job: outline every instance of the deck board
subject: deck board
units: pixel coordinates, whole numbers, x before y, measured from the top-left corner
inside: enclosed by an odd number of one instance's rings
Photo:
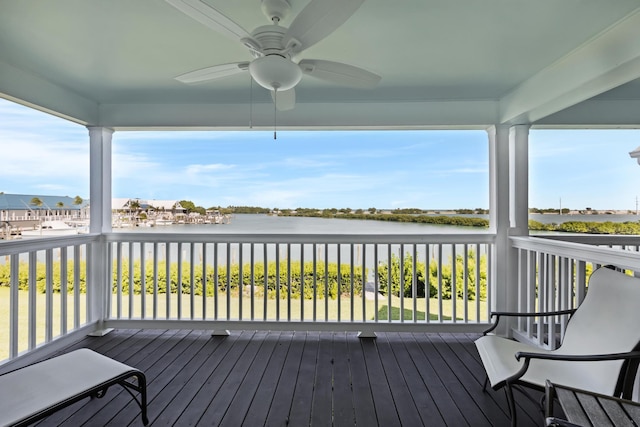
[[[445,425],[446,423],[440,413],[440,411],[429,391],[427,390],[418,368],[409,354],[402,339],[398,336],[397,339],[388,338],[390,342],[390,346],[395,356],[407,386],[409,390],[424,390],[424,392],[416,393],[411,394],[413,400],[424,425]],[[384,337],[379,338],[380,342]]]
[[[143,370],[148,380],[149,417],[153,425],[288,426],[388,426],[392,425],[481,426],[508,425],[508,412],[503,391],[482,391],[484,373],[473,343],[475,334],[379,333],[377,339],[358,339],[355,333],[333,332],[272,332],[236,331],[227,337],[212,337],[208,331],[175,330],[117,330],[104,337],[87,337],[64,350],[86,347]],[[142,426],[138,407],[127,393],[114,385],[103,399],[85,399],[39,422],[39,426]],[[519,424],[525,426],[542,425],[542,418],[535,405],[523,402],[519,402]]]
[[[244,417],[244,423],[248,426],[258,426],[266,420],[272,403],[274,398],[274,392],[280,379],[284,365],[294,334],[293,332],[281,332],[278,337],[278,343],[274,351],[269,357],[269,361],[264,373],[262,374],[260,384],[248,409]]]

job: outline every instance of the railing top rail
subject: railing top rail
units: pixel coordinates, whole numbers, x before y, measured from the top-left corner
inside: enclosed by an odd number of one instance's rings
[[[92,243],[100,239],[100,234],[94,233],[89,234],[85,234],[66,236],[61,236],[41,238],[32,238],[21,240],[13,240],[0,243],[0,256],[4,256],[9,255],[33,251],[44,250],[80,244]]]
[[[640,235],[618,235],[596,234],[577,234],[571,233],[569,234],[565,233],[556,235],[555,234],[531,236],[534,237],[538,237],[550,240],[562,241],[598,245],[640,245]]]
[[[271,244],[275,243],[330,244],[350,243],[363,244],[441,244],[486,243],[490,244],[495,242],[495,234],[487,233],[452,234],[321,234],[301,234],[297,233],[285,234],[232,234],[154,233],[110,233],[105,235],[108,242],[145,242],[222,243],[264,243]]]
[[[513,247],[521,249],[537,251],[604,265],[611,264],[621,268],[625,268],[640,271],[640,253],[613,248],[605,248],[587,244],[548,239],[536,237],[510,237]]]

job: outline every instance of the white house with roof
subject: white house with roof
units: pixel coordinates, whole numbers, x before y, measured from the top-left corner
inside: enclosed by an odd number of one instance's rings
[[[12,194],[0,193],[0,221],[5,221],[25,219],[34,219],[52,217],[75,219],[83,219],[89,217],[89,201],[78,197],[31,194]]]

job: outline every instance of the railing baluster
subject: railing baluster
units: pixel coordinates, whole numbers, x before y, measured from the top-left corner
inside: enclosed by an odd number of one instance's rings
[[[291,315],[292,315],[291,310],[291,252],[291,244],[287,242],[286,246],[287,260],[286,265],[287,287],[287,320],[290,321],[292,320]]]
[[[183,265],[182,242],[177,242],[177,284],[176,288],[177,308],[177,319],[183,319],[182,306],[182,289],[183,283],[182,279],[183,275]]]
[[[38,312],[37,305],[37,291],[36,287],[37,269],[37,252],[31,251],[29,254],[28,272],[29,302],[29,315],[28,338],[28,349],[30,350],[34,349],[36,345],[37,313]]]
[[[430,303],[431,295],[430,297],[431,285],[430,260],[430,253],[431,245],[427,243],[425,246],[425,322],[430,323]]]
[[[91,301],[92,295],[94,291],[92,286],[86,286],[85,293],[85,304],[84,302],[86,308],[85,312],[86,314],[83,323],[87,323],[89,320],[94,319],[94,316]],[[92,269],[91,264],[88,260],[92,259],[93,244],[89,244],[84,246],[86,251],[86,258],[87,262],[85,264],[85,278],[90,278],[92,273]]]
[[[313,290],[313,309],[312,318],[313,322],[317,322],[317,305],[318,301],[317,288],[317,244],[313,242],[312,247],[312,253],[313,255],[312,264],[313,284],[312,282]]]
[[[324,246],[325,251],[324,254],[324,265],[325,269],[324,274],[324,278],[325,300],[325,321],[329,321],[329,280],[328,275],[329,275],[328,271],[329,263],[329,243],[325,243]]]
[[[373,245],[374,251],[374,321],[377,323],[379,320],[378,316],[379,310],[379,300],[378,296],[379,292],[379,282],[378,259],[378,249],[379,245],[377,243]]]
[[[538,310],[542,312],[547,310],[546,304],[547,274],[547,265],[548,256],[545,254],[540,254],[538,281],[538,301],[539,305]],[[539,347],[544,345],[544,317],[538,317],[537,322],[537,340]]]
[[[456,244],[451,244],[452,252],[452,257],[451,289],[452,320],[454,323],[457,322],[457,299],[458,301],[457,292],[458,281],[457,278],[457,265]]]
[[[468,260],[469,258],[468,245],[464,243],[463,248],[463,305],[464,303],[463,312],[463,322],[468,324],[469,316],[468,310],[469,300],[469,265]]]
[[[305,285],[304,268],[304,253],[305,247],[303,242],[300,245],[300,297],[299,295],[300,303],[300,322],[304,321],[304,310],[305,300],[304,289]]]
[[[190,263],[190,311],[189,309],[190,314],[190,318],[192,321],[195,317],[195,257],[195,243],[191,241],[190,246],[190,251],[189,255]]]
[[[366,270],[366,261],[367,245],[362,243],[362,252],[361,275],[361,289],[362,311],[362,321],[365,322],[367,321],[366,310],[366,287],[368,280],[368,273]]]
[[[337,321],[340,322],[341,320],[341,313],[342,309],[341,305],[342,293],[342,274],[341,251],[341,245],[339,242],[337,245]]]
[[[207,313],[207,291],[208,287],[207,272],[207,243],[202,242],[201,245],[202,269],[202,319],[205,320],[208,318]]]
[[[9,339],[9,357],[14,358],[18,355],[19,347],[19,316],[20,312],[19,307],[19,254],[12,254],[10,257],[10,297],[9,308],[10,312]]]
[[[269,286],[268,267],[269,260],[268,253],[268,246],[265,242],[263,245],[263,260],[264,280],[263,287],[264,285],[263,294],[263,320],[267,321],[268,317],[268,298]]]
[[[130,319],[134,317],[134,252],[133,254],[135,242],[128,242],[128,273],[129,271],[128,282],[128,318]]]
[[[392,291],[392,245],[388,243],[387,248],[387,291],[388,301],[387,320],[390,324],[392,321],[392,311],[393,313],[392,296],[393,292]]]
[[[53,265],[53,249],[47,249],[45,253],[45,271],[46,276],[45,285],[45,342],[50,342],[53,338]]]
[[[214,290],[213,288],[214,294],[214,320],[219,320],[219,304],[218,302],[219,276],[218,272],[219,266],[218,258],[219,254],[219,244],[215,242],[214,247],[213,259],[214,267]]]
[[[438,322],[442,322],[443,318],[443,287],[442,266],[443,268],[442,261],[442,244],[438,244],[437,266],[437,270],[438,274],[437,273],[438,295],[438,312],[437,316]]]
[[[226,248],[226,319],[229,320],[231,319],[231,276],[232,272],[231,265],[231,243],[227,243]]]
[[[243,261],[244,263],[243,254],[243,242],[238,244],[239,247],[238,252],[239,256],[238,265],[239,269],[238,278],[238,319],[242,321],[243,315],[243,299],[244,291],[243,268]]]
[[[74,283],[73,287],[74,303],[74,328],[78,328],[80,325],[80,290],[81,282],[80,278],[81,272],[81,247],[77,245],[74,248]],[[112,275],[109,275],[110,280],[109,287],[110,291],[112,286],[111,282]],[[112,266],[110,262],[109,268],[112,270]],[[107,313],[111,313],[108,310]],[[111,296],[111,292],[109,295]]]
[[[586,275],[586,262],[582,261],[578,261],[576,268],[576,307],[581,304],[583,300],[586,295],[586,284],[587,280]]]
[[[399,263],[399,285],[400,307],[399,314],[400,322],[405,322],[404,302],[405,284],[404,269],[405,257],[404,244],[399,244],[399,258],[400,256]]]
[[[476,255],[475,278],[475,293],[476,315],[476,322],[480,323],[481,316],[481,312],[480,303],[482,290],[481,283],[481,248],[480,244],[476,244]]]
[[[146,316],[146,294],[147,296],[146,287],[146,267],[145,246],[145,242],[140,242],[140,298],[141,314],[140,318],[145,320]]]
[[[354,251],[354,245],[352,242],[350,245],[350,319],[352,323],[355,319],[354,318],[354,311],[355,307],[354,300],[354,270],[355,266]]]
[[[412,312],[413,312],[412,317],[413,323],[417,322],[417,310],[418,312],[417,301],[418,297],[417,290],[418,282],[417,284],[418,279],[417,268],[418,261],[417,250],[417,245],[413,243],[412,264],[412,276],[411,293],[413,301]]]
[[[158,242],[154,242],[153,247],[153,313],[152,315],[154,320],[158,318],[158,291],[159,293],[158,284],[158,275],[159,271],[158,266],[158,259],[159,255],[158,250]]]
[[[171,242],[165,242],[165,271],[166,275],[165,296],[166,303],[165,312],[166,319],[171,319],[171,296],[172,292],[171,287],[171,255],[170,250]]]
[[[118,319],[122,318],[122,242],[117,242],[116,247],[116,264],[116,311],[117,309],[116,318]]]
[[[60,257],[60,323],[59,334],[63,336],[67,334],[67,316],[68,304],[67,300],[68,292],[68,272],[67,268],[68,264],[68,252],[69,248],[65,246],[66,247],[61,248]]]
[[[252,321],[255,320],[255,252],[254,243],[251,243],[250,246],[250,318]]]

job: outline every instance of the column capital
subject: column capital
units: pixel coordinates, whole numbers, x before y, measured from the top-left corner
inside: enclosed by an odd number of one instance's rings
[[[113,135],[114,131],[114,129],[105,127],[95,126],[87,126],[85,127],[88,129],[90,136],[93,132],[94,135],[96,132],[100,132],[109,135]]]

